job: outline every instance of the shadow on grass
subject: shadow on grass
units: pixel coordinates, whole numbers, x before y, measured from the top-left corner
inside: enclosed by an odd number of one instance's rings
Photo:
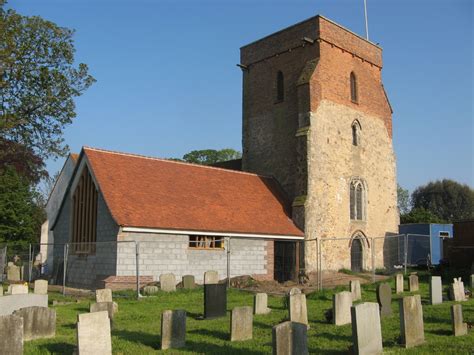
[[[434,335],[447,336],[451,336],[453,335],[452,331],[446,330],[441,330],[439,329],[435,330],[430,330],[426,332]]]
[[[76,346],[72,344],[64,343],[54,343],[50,344],[46,344],[38,345],[38,348],[52,354],[71,354],[75,352]]]
[[[187,332],[189,333],[208,336],[215,338],[217,338],[223,340],[229,340],[229,338],[230,336],[228,332],[219,331],[206,329],[195,329]]]
[[[432,316],[426,316],[428,317],[424,317],[424,322],[427,323],[435,323],[433,324],[442,323],[451,324],[451,319],[449,318],[436,317]]]
[[[266,354],[266,352],[255,351],[247,349],[238,349],[234,348],[230,345],[217,345],[203,342],[199,342],[186,340],[186,348],[180,349],[179,348],[180,352],[189,352],[205,354],[214,354],[219,355],[223,354],[250,355],[257,355]]]
[[[112,336],[116,336],[130,342],[141,344],[145,345],[154,349],[159,350],[161,342],[161,338],[159,335],[133,331],[121,330],[112,330]]]
[[[310,354],[322,354],[333,355],[348,354],[348,350],[334,350],[323,348],[315,347],[317,348],[310,348],[308,349]]]
[[[325,332],[326,333],[320,333],[318,334],[318,338],[322,338],[321,337],[325,338],[329,340],[340,341],[346,341],[349,343],[353,342],[352,341],[352,337],[347,335],[334,334]]]

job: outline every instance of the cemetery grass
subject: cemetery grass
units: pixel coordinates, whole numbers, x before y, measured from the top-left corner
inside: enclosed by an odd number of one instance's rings
[[[283,298],[269,296],[269,306],[272,310],[271,314],[254,316],[253,340],[241,342],[229,342],[229,327],[230,315],[224,318],[209,320],[200,320],[203,310],[203,295],[202,288],[194,290],[179,290],[175,293],[160,292],[155,296],[134,301],[132,292],[114,293],[114,299],[119,305],[119,311],[115,317],[112,333],[112,342],[113,352],[117,354],[147,354],[160,352],[160,327],[161,311],[168,309],[185,309],[187,313],[187,347],[179,350],[167,350],[167,353],[246,354],[271,354],[272,326],[286,320],[287,312]],[[450,313],[451,300],[435,306],[428,305],[428,275],[420,275],[420,293],[422,297],[426,344],[415,348],[405,349],[398,345],[399,334],[398,295],[393,295],[392,304],[393,315],[382,319],[382,330],[384,353],[395,354],[470,354],[474,352],[474,331],[470,330],[468,336],[456,337],[452,336]],[[348,287],[339,287],[334,290],[326,290],[308,295],[308,315],[310,326],[308,333],[308,344],[310,353],[321,354],[345,354],[352,343],[351,336],[351,325],[335,326],[326,322],[324,312],[332,307],[332,293],[348,289]],[[25,354],[70,354],[75,350],[77,313],[87,312],[93,299],[82,299],[78,304],[74,300],[56,293],[50,293],[50,300],[74,301],[72,304],[53,306],[57,311],[57,330],[55,338],[25,342]],[[237,306],[253,306],[253,294],[232,289],[228,291],[228,311]],[[474,298],[462,303],[464,321],[474,322]],[[376,284],[362,286],[362,296],[364,301],[376,302]],[[394,280],[390,279],[390,282],[394,290]],[[408,282],[405,277],[405,290]],[[411,294],[405,291],[404,295]]]

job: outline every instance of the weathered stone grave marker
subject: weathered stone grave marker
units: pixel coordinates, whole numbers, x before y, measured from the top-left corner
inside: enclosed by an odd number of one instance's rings
[[[404,278],[403,274],[396,274],[396,293],[399,294],[404,292]]]
[[[7,280],[12,281],[21,281],[21,268],[15,265],[14,263],[10,262],[9,261],[7,268]]]
[[[474,274],[470,275],[470,286],[472,291],[474,292]]]
[[[148,296],[151,295],[155,294],[159,292],[159,288],[156,286],[145,286],[143,289],[143,293]]]
[[[272,328],[272,346],[274,355],[304,355],[309,354],[307,340],[307,326],[303,324],[287,321],[277,325]]]
[[[351,307],[352,332],[353,346],[353,355],[376,354],[382,354],[383,350],[382,341],[382,337],[379,306],[377,303],[370,302],[366,302]]]
[[[45,280],[35,280],[34,285],[34,293],[37,294],[47,294],[48,292],[48,282]]]
[[[204,284],[218,284],[219,282],[219,277],[218,272],[213,270],[209,270],[204,273]]]
[[[231,322],[230,339],[232,341],[242,341],[252,339],[253,333],[253,316],[252,307],[248,306],[244,306],[242,307],[236,307],[232,310],[230,324]]]
[[[306,295],[301,293],[301,291],[297,288],[293,288],[288,292],[289,314],[289,318],[291,322],[302,323],[309,327],[307,312]]]
[[[0,298],[0,315],[8,315],[13,313],[13,312],[22,308],[37,306],[42,307],[48,307],[48,295],[28,294],[18,294],[16,295],[6,295]]]
[[[196,287],[195,283],[195,279],[194,275],[184,275],[182,278],[182,284],[184,289],[193,289]]]
[[[166,349],[181,348],[186,345],[186,310],[166,310],[162,312],[161,323],[161,349]]]
[[[17,310],[13,314],[23,318],[23,335],[25,341],[44,338],[50,338],[55,336],[56,326],[56,310],[45,307],[28,307]]]
[[[423,313],[420,295],[412,295],[414,296],[409,296],[399,299],[400,325],[401,333],[401,343],[407,348],[413,347],[424,343],[424,334]]]
[[[14,285],[9,285],[9,294],[11,295],[28,294],[29,290],[27,285],[19,284],[12,284]]]
[[[254,295],[254,314],[267,314],[271,312],[271,310],[268,306],[268,297],[266,293],[258,293]]]
[[[462,302],[460,301],[465,301],[467,300],[465,295],[464,286],[464,285],[460,277],[458,278],[454,278],[453,282],[450,286],[449,293],[450,291],[450,298],[455,301]]]
[[[377,300],[380,306],[380,313],[382,317],[389,316],[392,314],[392,310],[391,306],[392,296],[391,288],[390,284],[386,283],[381,283],[383,284],[378,285],[376,293],[377,296]]]
[[[344,291],[333,295],[333,324],[338,325],[350,324],[351,322],[352,293],[350,292]]]
[[[205,284],[204,287],[204,318],[208,319],[213,318],[222,317],[226,316],[227,310],[227,293],[226,284]]]
[[[414,292],[419,291],[419,280],[417,275],[413,274],[412,273],[409,277],[409,290],[410,292]]]
[[[429,289],[430,293],[430,304],[433,305],[440,304],[443,302],[442,293],[442,280],[440,276],[431,276],[430,279]]]
[[[91,303],[90,306],[90,313],[98,312],[102,312],[104,311],[108,312],[108,315],[111,321],[113,321],[115,315],[118,311],[118,304],[115,302],[99,302],[97,303]]]
[[[176,291],[176,278],[174,274],[172,273],[168,273],[164,274],[161,274],[159,278],[160,280],[160,287],[162,291],[168,292],[172,292]]]
[[[454,336],[459,336],[466,335],[468,332],[467,327],[467,323],[463,322],[462,308],[462,304],[456,304],[451,306],[451,313],[452,327]]]
[[[110,322],[108,312],[101,312],[78,314],[77,333],[78,355],[85,355],[96,354],[107,355],[112,354],[112,350],[110,328]]]
[[[113,290],[105,288],[107,289],[100,289],[96,290],[96,301],[97,303],[102,302],[113,302],[112,295],[112,291]]]
[[[23,355],[23,320],[21,317],[14,315],[4,315],[0,317],[0,354],[17,355]]]
[[[350,283],[350,288],[352,295],[353,302],[354,301],[360,300],[362,299],[361,294],[361,288],[360,281],[358,280],[351,280]]]

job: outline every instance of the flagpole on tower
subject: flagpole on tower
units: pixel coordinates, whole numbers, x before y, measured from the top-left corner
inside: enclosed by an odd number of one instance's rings
[[[368,24],[367,9],[367,2],[368,1],[364,0],[364,5],[365,21],[366,35],[366,39],[369,40]]]

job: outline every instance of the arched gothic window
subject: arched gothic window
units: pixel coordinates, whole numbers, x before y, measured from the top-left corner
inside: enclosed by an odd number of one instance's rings
[[[352,144],[355,146],[359,146],[360,144],[360,136],[361,126],[358,120],[355,120],[352,124]]]
[[[355,75],[354,72],[351,72],[350,77],[350,83],[351,99],[352,101],[357,103],[358,101],[358,95],[357,80]]]
[[[366,202],[366,194],[365,187],[363,183],[360,179],[355,179],[351,181],[350,190],[350,216],[351,220],[365,220]]]
[[[284,100],[284,77],[282,72],[280,71],[278,71],[277,76],[277,96],[276,101],[279,102],[280,102]]]

